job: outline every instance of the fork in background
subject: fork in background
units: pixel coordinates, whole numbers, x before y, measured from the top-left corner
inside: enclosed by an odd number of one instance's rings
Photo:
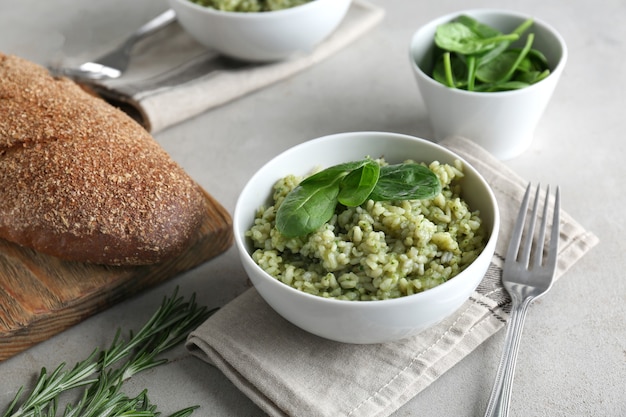
[[[495,381],[484,417],[508,416],[515,365],[524,321],[530,304],[551,289],[556,268],[559,234],[560,190],[556,188],[549,244],[544,262],[544,249],[550,191],[550,186],[547,187],[541,223],[537,237],[533,246],[535,226],[538,215],[540,187],[537,186],[533,208],[523,246],[520,251],[530,196],[531,185],[529,184],[526,190],[507,252],[503,270],[502,283],[512,299],[512,308],[505,338],[505,347],[498,368]]]
[[[117,78],[121,76],[128,67],[130,61],[131,51],[137,42],[174,22],[176,18],[175,12],[170,8],[142,26],[125,40],[119,47],[108,53],[90,62],[86,62],[75,68],[50,68],[53,73],[70,77],[70,78],[95,80]]]

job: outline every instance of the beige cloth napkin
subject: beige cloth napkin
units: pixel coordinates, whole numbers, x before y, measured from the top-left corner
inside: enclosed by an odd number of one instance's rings
[[[280,317],[263,301],[254,289],[250,289],[220,310],[190,335],[187,345],[192,354],[215,365],[243,392],[271,416],[352,416],[388,416],[467,355],[481,343],[505,325],[509,315],[509,298],[500,285],[501,267],[513,224],[527,183],[504,165],[477,145],[463,138],[449,138],[441,143],[457,153],[479,170],[493,188],[501,210],[501,232],[493,261],[485,278],[471,297],[455,314],[436,326],[414,337],[394,343],[371,345],[354,345],[332,342],[304,332]],[[557,278],[561,276],[579,259],[598,243],[597,237],[585,229],[566,213],[562,212]]]
[[[81,82],[95,93],[122,108],[152,133],[159,131],[256,90],[291,76],[321,61],[350,44],[375,26],[384,17],[384,10],[361,0],[354,0],[339,27],[310,53],[297,55],[288,60],[269,64],[253,64],[235,61],[221,56],[197,43],[176,23],[168,27],[137,46],[129,69],[121,78],[114,80]]]

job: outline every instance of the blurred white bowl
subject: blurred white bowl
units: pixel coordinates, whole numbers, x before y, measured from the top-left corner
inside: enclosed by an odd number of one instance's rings
[[[276,312],[297,326],[309,332],[334,341],[363,344],[387,342],[411,336],[439,322],[456,311],[470,296],[482,279],[492,259],[499,230],[499,213],[494,194],[480,174],[460,157],[445,148],[428,141],[400,134],[373,132],[355,132],[332,135],[306,142],[284,152],[267,163],[251,178],[241,193],[233,217],[235,239],[242,263],[257,291]],[[252,226],[256,211],[262,205],[269,206],[273,185],[279,179],[289,174],[305,175],[317,166],[327,167],[340,163],[361,159],[368,155],[373,157],[383,155],[388,162],[397,163],[409,158],[417,161],[451,163],[456,159],[463,160],[466,176],[462,179],[463,197],[473,210],[478,209],[489,237],[485,248],[475,261],[459,274],[445,283],[421,293],[394,299],[374,301],[347,301],[324,298],[299,291],[281,282],[267,273],[257,265],[251,257],[251,246],[244,234]]]
[[[486,9],[476,9],[457,12],[432,20],[417,30],[411,39],[409,51],[409,59],[437,141],[449,136],[460,135],[474,141],[499,158],[504,160],[513,158],[524,152],[532,143],[534,132],[543,113],[549,102],[567,61],[567,48],[564,40],[554,28],[539,19],[534,18],[534,25],[526,32],[535,34],[533,48],[538,50],[546,56],[551,72],[549,76],[536,84],[518,90],[493,92],[476,92],[450,88],[434,80],[430,75],[433,66],[434,38],[437,26],[450,22],[461,15],[466,15],[495,28],[504,33],[509,33],[528,18],[533,16],[511,11]]]
[[[318,0],[288,9],[266,12],[227,12],[201,6],[186,0],[168,0],[171,8],[175,10],[177,18],[185,30],[200,43],[224,55],[241,60],[255,62],[267,62],[285,59],[297,52],[307,53],[334,31],[344,17],[352,0]]]

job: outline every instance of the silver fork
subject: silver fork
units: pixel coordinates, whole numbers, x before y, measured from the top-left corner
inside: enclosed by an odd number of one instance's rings
[[[544,294],[551,288],[556,268],[559,234],[560,190],[556,188],[550,236],[545,261],[543,256],[547,223],[550,186],[547,187],[541,223],[534,245],[535,226],[539,211],[538,206],[540,187],[537,186],[532,213],[525,236],[525,243],[520,252],[531,191],[530,183],[526,190],[507,252],[504,264],[502,282],[512,300],[512,308],[505,339],[505,346],[496,375],[496,378],[486,410],[485,417],[508,416],[516,360],[523,326],[527,311],[532,302]]]
[[[171,9],[167,10],[142,26],[130,36],[116,49],[100,57],[93,61],[84,63],[76,68],[51,68],[51,71],[56,74],[63,75],[73,78],[97,80],[104,79],[119,78],[127,68],[129,64],[131,52],[134,46],[137,42],[163,28],[176,20],[175,12]]]

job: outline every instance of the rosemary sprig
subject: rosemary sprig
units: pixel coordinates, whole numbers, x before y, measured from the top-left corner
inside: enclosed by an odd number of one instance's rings
[[[22,385],[2,417],[57,417],[59,397],[62,393],[83,387],[83,394],[77,402],[66,404],[62,417],[156,417],[161,415],[156,406],[150,402],[146,389],[132,399],[121,391],[123,383],[135,374],[168,362],[166,358],[156,359],[159,355],[171,349],[183,341],[189,333],[216,311],[197,306],[194,293],[188,302],[182,297],[178,297],[178,287],[172,296],[164,299],[160,307],[136,334],[130,331],[127,340],[121,337],[122,332],[118,329],[110,346],[106,350],[96,349],[87,357],[69,370],[63,362],[51,374],[43,367],[36,382],[26,398],[19,404],[25,390]],[[189,417],[197,407],[188,407],[173,414],[169,417]]]

